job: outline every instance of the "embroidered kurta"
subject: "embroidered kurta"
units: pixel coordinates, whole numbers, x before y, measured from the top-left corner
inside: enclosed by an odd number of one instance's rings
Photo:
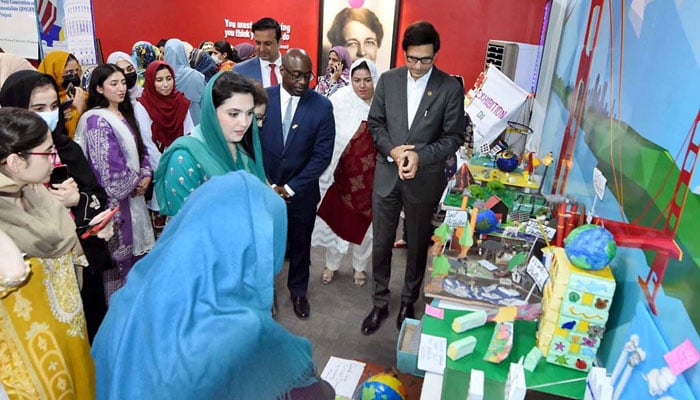
[[[16,288],[7,288],[0,286],[0,379],[10,398],[33,399],[93,399],[95,395],[95,375],[93,362],[91,357],[81,299],[74,270],[74,256],[70,253],[54,259],[32,258],[31,263],[31,273],[26,283]]]

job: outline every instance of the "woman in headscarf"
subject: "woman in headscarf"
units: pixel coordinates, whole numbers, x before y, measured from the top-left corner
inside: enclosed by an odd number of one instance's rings
[[[59,94],[61,105],[61,110],[64,114],[66,128],[69,137],[73,138],[75,134],[76,128],[81,115],[87,110],[87,96],[81,86],[82,69],[77,59],[73,54],[60,50],[54,50],[46,55],[46,56],[39,66],[38,71],[49,75],[53,77],[59,87]]]
[[[114,236],[108,243],[111,255],[118,267],[104,272],[105,289],[108,297],[124,284],[129,271],[135,262],[152,247],[155,240],[144,195],[151,181],[152,172],[126,90],[126,81],[123,71],[114,64],[104,64],[94,68],[89,85],[89,109],[83,116],[78,127],[75,141],[81,146],[98,181],[107,192],[109,208],[120,207],[114,218],[116,231]]]
[[[7,53],[0,52],[0,86],[2,86],[5,80],[13,73],[18,71],[27,70],[35,70],[35,68],[25,59],[16,55]]]
[[[145,70],[151,62],[161,59],[162,57],[158,48],[146,41],[140,41],[133,44],[131,55],[132,60],[135,62],[137,71],[137,84],[142,87],[145,79]]]
[[[237,52],[239,61],[237,62],[242,62],[254,57],[255,57],[255,47],[253,44],[246,42],[240,43],[234,46]]]
[[[210,54],[201,49],[193,49],[189,56],[189,63],[190,67],[198,71],[203,74],[206,82],[207,82],[216,74],[217,70],[217,65],[215,61]]]
[[[149,398],[186,399],[309,399],[328,400],[334,398],[333,388],[316,377],[310,342],[304,338],[292,335],[271,317],[270,311],[273,301],[274,276],[282,269],[286,239],[286,210],[283,200],[256,178],[243,171],[213,178],[194,193],[177,216],[169,223],[152,252],[136,265],[126,285],[115,297],[94,343],[92,352],[96,367],[98,399],[145,399]]]
[[[329,52],[329,57],[327,69],[325,75],[318,77],[318,83],[315,89],[317,93],[321,94],[327,97],[331,96],[337,89],[347,86],[350,82],[350,75],[351,57],[347,49],[342,46],[335,46]]]
[[[75,231],[75,225],[66,208],[49,193],[44,183],[48,182],[56,154],[48,126],[41,117],[25,109],[2,107],[0,111],[0,227],[26,256],[24,268],[9,275],[0,274],[0,314],[3,322],[0,326],[1,360],[0,381],[11,398],[94,399],[94,366],[91,358],[81,300],[74,267],[87,264]],[[0,264],[11,260],[5,255],[0,255]]]
[[[344,255],[351,249],[353,254],[354,284],[360,287],[367,283],[366,270],[370,260],[372,245],[371,212],[371,197],[375,151],[372,139],[367,129],[366,122],[378,77],[375,64],[368,59],[360,58],[351,65],[351,85],[340,89],[330,97],[333,108],[336,130],[335,142],[331,163],[318,180],[323,199],[320,205],[312,237],[312,245],[326,247],[326,264],[321,276],[322,283],[327,284],[331,283]]]
[[[65,182],[54,184],[49,188],[50,193],[66,207],[69,207],[77,228],[77,234],[80,235],[88,229],[90,221],[106,209],[106,193],[98,183],[79,145],[65,135],[63,116],[59,111],[58,88],[52,76],[34,71],[21,71],[11,75],[0,90],[0,106],[24,108],[37,113],[50,127],[52,139],[61,163],[68,168],[69,179]],[[90,266],[82,272],[83,284],[81,291],[87,323],[89,338],[92,339],[106,311],[106,302],[102,276],[102,272],[113,267],[107,245],[104,240],[92,236],[80,241]]]
[[[174,69],[175,77],[176,89],[182,92],[190,102],[189,112],[194,123],[198,124],[200,120],[200,109],[203,95],[206,84],[203,74],[189,67],[189,62],[182,42],[178,39],[171,39],[166,43],[165,50],[165,61]]]
[[[110,54],[106,63],[115,64],[123,70],[126,80],[127,87],[132,106],[135,106],[137,99],[141,96],[143,89],[140,85],[137,85],[138,77],[137,66],[129,54],[119,51]]]
[[[190,135],[178,138],[162,155],[155,176],[155,191],[160,207],[160,214],[173,216],[179,212],[188,196],[198,187],[213,176],[222,175],[235,170],[245,170],[253,174],[262,182],[266,182],[257,123],[253,124],[256,99],[256,90],[254,84],[246,78],[231,71],[217,73],[207,85],[202,104],[202,120],[193,130]]]
[[[188,110],[190,102],[180,91],[176,90],[173,70],[166,62],[156,61],[147,68],[143,94],[137,103],[134,111],[140,130],[141,136],[148,154],[151,166],[154,170],[158,167],[162,152],[178,138],[191,131],[195,127]],[[157,217],[159,209],[155,194],[149,201],[149,209],[156,215],[153,219],[155,228],[162,228],[165,222]]]

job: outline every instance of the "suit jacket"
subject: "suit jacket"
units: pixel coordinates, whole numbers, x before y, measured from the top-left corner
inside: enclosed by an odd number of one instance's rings
[[[277,85],[266,89],[269,98],[265,122],[260,136],[265,170],[269,182],[278,185],[289,185],[295,193],[294,198],[303,198],[316,204],[320,200],[319,177],[330,163],[333,151],[335,136],[335,125],[332,106],[327,98],[309,89],[300,99],[293,117],[287,140],[283,145],[280,94],[281,86]]]
[[[402,181],[408,200],[416,202],[428,202],[437,201],[446,183],[444,171],[445,159],[456,151],[463,141],[464,119],[464,96],[462,86],[453,78],[434,66],[414,119],[409,128],[407,118],[407,82],[408,70],[405,66],[390,70],[381,75],[377,85],[368,117],[368,123],[377,152],[377,160],[373,188],[376,193],[383,197],[391,192],[399,180],[397,166],[386,159],[394,147],[404,144],[413,144],[419,156],[419,166],[415,178]]]
[[[240,63],[236,64],[233,69],[233,71],[249,78],[254,79],[262,83],[261,68],[259,57],[255,57]]]

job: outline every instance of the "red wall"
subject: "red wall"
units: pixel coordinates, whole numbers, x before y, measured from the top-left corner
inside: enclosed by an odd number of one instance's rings
[[[203,40],[215,41],[223,38],[224,18],[239,21],[254,21],[263,16],[270,16],[291,27],[289,46],[305,48],[311,56],[315,66],[318,47],[319,2],[304,0],[291,1],[283,0],[265,0],[253,2],[211,0],[204,2],[189,2],[181,0],[122,0],[118,2],[106,1],[93,1],[96,36],[101,42],[105,59],[113,51],[120,50],[129,52],[134,42],[141,40],[149,41],[154,44],[161,38],[177,37],[196,46]],[[397,50],[397,64],[402,66],[404,58],[400,45],[401,34],[407,25],[416,20],[427,20],[433,23],[441,34],[442,48],[436,63],[439,67],[451,73],[463,75],[467,86],[472,84],[483,67],[487,41],[491,39],[507,40],[537,44],[540,36],[545,0],[402,0]],[[227,38],[234,45],[245,40],[240,38]]]

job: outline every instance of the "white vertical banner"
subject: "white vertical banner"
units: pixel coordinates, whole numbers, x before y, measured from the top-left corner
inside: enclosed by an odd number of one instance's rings
[[[39,39],[34,0],[0,0],[0,46],[5,52],[17,55],[24,58],[33,59],[37,59],[38,55],[38,43]]]

